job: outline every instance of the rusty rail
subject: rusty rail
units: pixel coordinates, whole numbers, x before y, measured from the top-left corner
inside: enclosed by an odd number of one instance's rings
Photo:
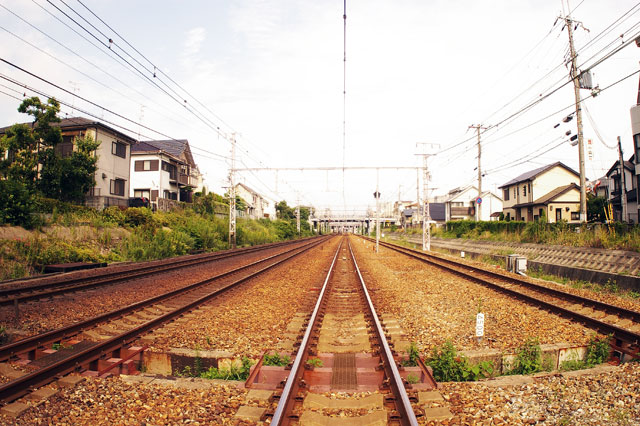
[[[486,286],[536,306],[541,307],[583,323],[606,334],[611,334],[617,339],[633,344],[640,344],[640,334],[596,319],[567,308],[562,307],[534,296],[526,294],[479,276],[480,273],[491,278],[510,282],[523,287],[527,287],[542,293],[576,303],[597,308],[606,312],[612,313],[623,318],[628,318],[640,324],[640,313],[635,311],[608,304],[603,302],[554,289],[520,279],[516,277],[509,277],[480,268],[474,267],[448,259],[385,242],[379,242],[383,246],[429,264],[439,267],[466,279]]]
[[[257,251],[278,247],[290,243],[290,241],[272,244],[266,244],[239,249],[218,252],[172,259],[164,259],[161,264],[148,265],[136,264],[130,269],[115,272],[103,271],[104,273],[96,276],[71,278],[67,280],[47,283],[43,283],[0,289],[0,306],[5,306],[52,297],[56,295],[102,286],[145,276],[223,259]]]
[[[125,332],[98,343],[94,346],[88,348],[50,365],[0,386],[0,401],[8,403],[28,393],[31,389],[39,387],[49,383],[59,376],[81,369],[89,363],[102,358],[108,353],[112,353],[133,342],[141,335],[150,331],[164,324],[238,285],[295,257],[322,243],[326,239],[320,239],[293,249],[291,253],[278,261],[209,293],[174,310],[142,324]]]

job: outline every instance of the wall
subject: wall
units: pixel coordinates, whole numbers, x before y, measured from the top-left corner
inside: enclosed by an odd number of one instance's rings
[[[101,143],[96,152],[98,157],[96,176],[96,186],[97,190],[94,195],[105,196],[124,199],[128,199],[128,195],[130,192],[130,161],[131,157],[130,144],[124,140],[119,140],[113,135],[98,128],[87,129],[86,133]],[[125,179],[124,196],[120,197],[115,195],[110,194],[110,181],[113,179]],[[126,147],[126,158],[122,158],[112,154],[112,142],[117,140],[124,143]]]
[[[533,200],[538,199],[542,197],[560,186],[564,186],[573,183],[580,186],[579,176],[577,176],[560,166],[557,166],[540,175],[532,182],[532,192]],[[578,194],[578,201],[579,199],[579,192]]]

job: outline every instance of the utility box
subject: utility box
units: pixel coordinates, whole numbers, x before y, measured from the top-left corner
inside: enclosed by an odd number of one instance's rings
[[[510,255],[506,256],[506,270],[510,272],[524,274],[527,269],[527,258],[521,255],[515,254]]]

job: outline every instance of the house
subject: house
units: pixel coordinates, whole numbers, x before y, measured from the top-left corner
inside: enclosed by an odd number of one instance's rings
[[[202,177],[194,160],[187,139],[176,140],[142,141],[133,146],[131,152],[132,161],[130,170],[132,183],[129,193],[131,197],[144,197],[150,200],[155,209],[168,210],[173,203],[170,201],[192,202],[192,193],[202,189]]]
[[[131,147],[136,140],[100,122],[81,117],[64,118],[58,123],[51,123],[51,125],[60,127],[63,141],[55,147],[56,152],[63,157],[70,156],[74,149],[74,141],[76,137],[90,136],[101,143],[96,151],[97,159],[95,179],[96,183],[86,196],[85,203],[90,206],[100,209],[110,206],[127,206],[129,197],[130,173],[130,161]],[[0,134],[4,134],[7,128],[2,128]],[[24,123],[30,125],[33,123]]]
[[[238,183],[236,186],[236,195],[241,197],[247,203],[246,217],[253,219],[268,218],[275,219],[276,216],[275,211],[275,203],[269,200],[243,183]]]
[[[622,217],[622,193],[621,189],[622,187],[619,161],[614,162],[606,174],[606,178],[609,183],[609,187],[606,196],[612,207],[614,220],[619,221],[638,223],[637,183],[635,176],[636,158],[634,153],[628,161],[623,161],[624,169],[624,187],[626,195],[627,207],[627,217]]]
[[[445,221],[458,220],[476,220],[476,200],[478,197],[478,189],[474,186],[468,186],[463,188],[456,188],[449,191],[446,195],[435,197],[434,201],[437,203],[444,203],[445,209]],[[479,211],[480,215],[477,219],[486,221],[490,220],[492,213],[502,210],[502,199],[490,191],[485,191],[479,196],[482,200]]]
[[[499,187],[503,192],[503,212],[506,220],[533,221],[545,217],[548,222],[557,222],[561,220],[565,220],[570,223],[580,223],[579,211],[580,205],[580,199],[579,174],[561,162],[557,162],[524,173]]]

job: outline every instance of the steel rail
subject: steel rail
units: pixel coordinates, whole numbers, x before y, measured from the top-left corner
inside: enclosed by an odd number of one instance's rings
[[[102,358],[108,354],[114,352],[136,340],[139,336],[189,311],[213,298],[266,271],[292,258],[301,254],[322,243],[325,239],[292,250],[293,253],[282,259],[210,293],[169,312],[118,335],[100,342],[93,346],[52,364],[0,386],[0,401],[8,403],[28,393],[30,389],[39,387],[49,383],[57,377],[80,369],[89,363]]]
[[[510,277],[488,270],[474,266],[477,271],[495,278],[503,280],[510,281],[514,284],[530,288],[537,291],[579,303],[589,305],[596,308],[610,312],[622,317],[626,317],[640,323],[640,312],[625,308],[613,305],[583,296],[577,295],[557,289],[523,280],[517,277]],[[431,254],[385,242],[380,242],[381,245],[395,250],[409,253],[443,262],[461,268],[467,269],[471,266],[456,261]]]
[[[385,334],[374,307],[351,246],[349,242],[349,248],[361,286],[367,301],[367,307],[370,312],[375,324],[375,331],[379,340],[382,344],[383,350],[381,353],[384,368],[395,396],[400,398],[399,405],[396,400],[396,406],[401,416],[400,422],[405,425],[417,426],[418,422],[409,399],[392,352],[386,338]]]
[[[287,244],[285,243],[268,244],[235,250],[228,250],[212,253],[206,256],[192,257],[146,266],[136,265],[130,269],[112,272],[105,271],[105,273],[88,277],[78,277],[67,280],[16,287],[5,289],[0,289],[0,306],[5,306],[31,301],[52,297],[57,295],[115,283],[167,271],[173,270],[228,258],[234,256],[268,249]]]
[[[332,261],[321,289],[316,304],[309,320],[309,324],[305,332],[286,382],[270,424],[279,426],[289,424],[290,419],[285,415],[291,412],[300,386],[299,380],[304,370],[305,361],[308,357],[308,352],[311,340],[310,336],[313,330],[317,325],[318,314],[325,296],[328,283],[331,276],[334,271],[334,267],[343,242],[341,241]]]
[[[208,284],[219,279],[223,278],[268,261],[283,254],[284,253],[278,253],[232,270],[218,274],[212,277],[169,292],[140,301],[116,310],[90,318],[86,320],[60,328],[22,339],[0,347],[0,361],[6,360],[20,353],[25,353],[50,343],[54,343],[70,337],[104,322],[120,318],[133,312],[188,292]],[[310,243],[306,243],[302,247],[317,243],[315,239]],[[318,244],[326,241],[326,237],[317,241]]]
[[[640,334],[596,319],[567,308],[562,307],[533,296],[506,287],[455,268],[450,265],[456,265],[462,268],[469,269],[469,265],[460,264],[456,262],[424,253],[417,252],[384,242],[384,246],[426,263],[439,267],[464,278],[473,281],[527,302],[535,306],[544,308],[584,323],[607,334],[612,334],[616,338],[631,343],[640,344]],[[568,297],[556,296],[571,299],[577,302],[588,304],[598,301],[558,291],[562,295]],[[603,306],[612,312],[619,310],[623,312],[630,312],[638,316],[637,312],[598,302],[598,306]],[[475,267],[473,271],[485,272],[500,279],[507,281],[511,278]],[[531,283],[513,278],[516,283],[523,286],[531,285]],[[448,265],[438,262],[433,259],[441,260]],[[545,288],[544,286],[534,285]]]

